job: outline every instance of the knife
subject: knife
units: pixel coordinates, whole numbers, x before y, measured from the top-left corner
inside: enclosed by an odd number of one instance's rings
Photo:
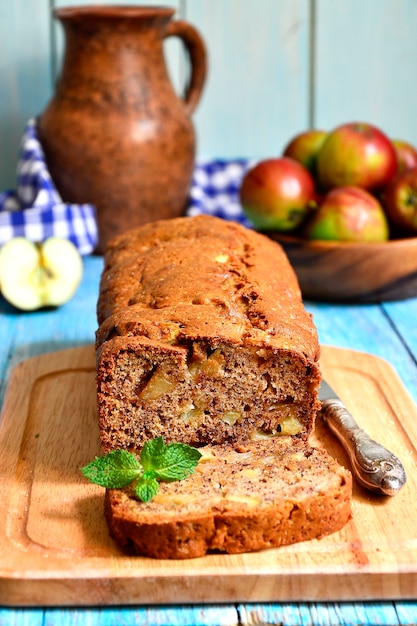
[[[406,482],[406,473],[400,460],[390,451],[375,441],[359,426],[341,400],[328,383],[322,380],[319,392],[319,398],[323,404],[320,413],[325,423],[340,441],[348,454],[352,467],[352,471],[361,485],[370,490],[391,496],[396,495]]]

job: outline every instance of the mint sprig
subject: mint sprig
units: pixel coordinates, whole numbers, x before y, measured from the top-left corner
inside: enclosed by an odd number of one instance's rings
[[[125,487],[135,482],[135,494],[142,502],[149,502],[157,493],[159,489],[159,481],[174,481],[181,480],[192,474],[202,455],[197,449],[182,443],[175,443],[165,444],[162,437],[158,437],[145,443],[138,460],[135,455],[125,450],[113,450],[101,457],[97,457],[81,469],[84,476],[92,482],[108,489],[116,489]]]
[[[81,469],[84,476],[94,483],[106,488],[123,488],[131,483],[140,476],[142,469],[140,463],[134,455],[122,449],[111,451],[102,457],[97,457],[91,462]]]

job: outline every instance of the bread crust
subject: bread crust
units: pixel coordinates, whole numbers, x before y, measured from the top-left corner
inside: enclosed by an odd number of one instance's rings
[[[233,330],[236,337],[243,335],[246,340],[268,337],[268,343],[278,348],[288,347],[314,361],[319,359],[319,347],[316,329],[311,316],[304,308],[297,278],[281,246],[276,242],[261,234],[232,222],[209,216],[200,216],[157,221],[127,232],[111,241],[106,250],[97,308],[98,325],[106,324],[97,332],[97,347],[115,332],[120,336],[143,334],[143,330],[153,330],[155,339],[167,340],[163,333],[164,328],[155,329],[155,317],[160,309],[177,317],[179,323],[185,323],[205,335],[221,336]]]

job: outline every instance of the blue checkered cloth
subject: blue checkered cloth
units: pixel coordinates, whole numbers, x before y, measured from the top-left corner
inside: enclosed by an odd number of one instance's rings
[[[34,242],[40,242],[51,236],[59,236],[71,240],[83,255],[92,253],[98,243],[98,232],[95,209],[92,204],[72,204],[63,202],[48,171],[42,147],[37,137],[36,128],[36,119],[32,118],[27,123],[22,138],[17,167],[17,190],[0,192],[0,246],[13,237],[23,236]],[[244,215],[239,202],[239,188],[245,172],[254,164],[254,160],[242,159],[227,160],[226,159],[198,161],[194,169],[186,214],[191,216],[203,213],[238,222],[250,228],[250,223]]]
[[[244,226],[251,227],[252,225],[243,213],[239,200],[239,191],[242,179],[247,170],[254,165],[255,161],[246,159],[219,160],[208,160],[197,162],[194,169],[188,202],[187,215],[208,214],[224,219],[238,222]]]
[[[98,238],[98,231],[94,205],[86,204],[72,204],[63,202],[53,182],[46,165],[43,151],[36,134],[36,120],[32,117],[25,127],[21,143],[17,168],[17,190],[0,193],[0,246],[15,236],[23,236],[34,242],[39,242],[51,236],[58,236],[71,240],[83,255],[91,253],[97,244]]]

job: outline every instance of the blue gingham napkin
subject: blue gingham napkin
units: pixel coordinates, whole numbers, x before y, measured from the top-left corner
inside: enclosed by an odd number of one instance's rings
[[[15,236],[23,236],[35,242],[42,241],[51,235],[70,239],[83,255],[92,253],[98,241],[98,232],[94,205],[88,204],[73,204],[63,202],[48,171],[43,151],[36,132],[36,118],[31,118],[25,127],[21,143],[17,167],[17,190],[0,192],[0,246]],[[186,214],[190,216],[202,213],[238,222],[250,228],[250,223],[244,215],[239,202],[239,188],[245,172],[254,164],[254,160],[242,159],[217,159],[197,161],[194,169]]]
[[[27,123],[22,137],[17,167],[17,190],[0,193],[0,246],[13,237],[22,236],[37,243],[51,236],[58,236],[71,240],[83,255],[91,253],[98,242],[98,232],[94,206],[88,204],[72,204],[63,202],[52,180],[46,165],[44,154],[36,134],[36,121],[33,117]]]
[[[187,215],[191,216],[203,213],[224,219],[238,222],[248,227],[253,226],[243,213],[239,200],[239,191],[242,179],[247,170],[252,167],[255,161],[246,159],[223,160],[219,159],[197,162],[194,169],[188,202]]]

